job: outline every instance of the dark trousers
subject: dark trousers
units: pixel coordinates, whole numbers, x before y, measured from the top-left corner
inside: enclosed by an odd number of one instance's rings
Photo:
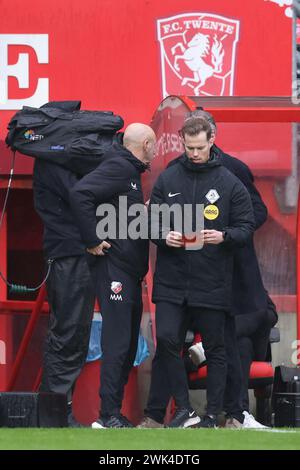
[[[190,408],[187,379],[184,364],[181,357],[181,352],[186,334],[187,328],[192,319],[196,329],[201,332],[204,347],[207,360],[208,373],[207,382],[207,414],[218,414],[222,408],[226,377],[226,358],[224,342],[224,332],[226,313],[222,311],[200,308],[193,308],[186,305],[181,306],[167,302],[158,302],[156,308],[157,349],[152,372],[151,388],[148,405],[148,410],[153,398],[154,408],[157,408],[158,402],[153,393],[154,387],[160,395],[161,385],[155,373],[164,374],[167,379],[169,391],[174,399],[177,407],[184,408]],[[166,404],[164,402],[164,412]]]
[[[234,318],[226,314],[225,321],[225,344],[226,356],[228,365],[226,387],[225,391],[224,402],[226,402],[225,408],[228,414],[242,421],[242,409],[240,405],[240,392],[242,385],[241,368],[238,348],[235,330],[235,325]],[[150,391],[145,414],[162,423],[164,419],[167,406],[171,396],[169,381],[165,371],[163,362],[158,347],[152,362],[152,369]]]
[[[49,327],[46,339],[43,363],[43,372],[40,390],[67,394],[69,402],[72,397],[72,390],[86,359],[89,342],[91,324],[94,308],[95,296],[90,274],[86,261],[85,256],[63,257],[54,260],[47,282],[47,288],[48,300],[50,308]]]
[[[262,316],[261,311],[250,315],[240,315],[236,316],[236,320],[237,340],[242,372],[242,383],[240,395],[240,402],[243,410],[249,411],[249,401],[248,386],[251,364],[253,360],[260,361],[266,361],[271,326],[267,319],[267,312]]]
[[[247,393],[248,391],[248,376],[246,376],[246,384],[243,378],[242,369],[242,363],[239,350],[238,341],[236,333],[235,318],[234,316],[227,316],[225,327],[225,343],[227,362],[227,375],[223,409],[229,415],[237,419],[241,422],[244,420],[242,403],[240,399],[243,387],[247,386]]]
[[[102,331],[101,344],[103,353],[102,358],[100,385],[101,413],[102,417],[119,414],[121,409],[125,386],[136,355],[141,318],[143,307],[142,303],[141,284],[140,280],[122,271],[110,261],[109,255],[102,257],[89,255],[88,260],[102,316]]]
[[[240,396],[241,405],[244,410],[249,412],[249,398],[248,389],[249,375],[252,361],[254,356],[254,352],[253,345],[251,338],[247,337],[238,338],[238,344],[242,367],[242,386]]]

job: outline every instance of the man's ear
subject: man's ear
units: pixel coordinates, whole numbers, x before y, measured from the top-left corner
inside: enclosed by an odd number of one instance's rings
[[[213,145],[215,140],[215,138],[216,137],[212,136],[211,137],[209,140],[209,147],[210,149]]]
[[[149,145],[149,140],[147,139],[146,138],[143,142],[143,151],[147,152]]]

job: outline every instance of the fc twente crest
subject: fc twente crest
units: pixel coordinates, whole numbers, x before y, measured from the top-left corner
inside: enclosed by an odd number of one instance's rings
[[[158,38],[160,43],[163,97],[174,94],[215,96],[232,95],[233,91],[236,48],[239,37],[239,21],[218,15],[205,13],[190,13],[157,20]]]

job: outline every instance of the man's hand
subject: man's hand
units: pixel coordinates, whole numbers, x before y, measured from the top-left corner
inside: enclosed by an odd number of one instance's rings
[[[100,256],[105,256],[105,251],[109,249],[111,246],[108,242],[104,241],[95,247],[88,249],[87,248],[87,252],[93,255]]]
[[[170,231],[167,236],[166,238],[166,242],[167,246],[176,248],[180,248],[184,246],[184,242],[182,238],[182,234],[180,232]]]
[[[202,230],[201,233],[203,234],[204,238],[204,244],[216,244],[216,245],[221,243],[225,240],[223,238],[223,234],[221,231],[213,230]]]

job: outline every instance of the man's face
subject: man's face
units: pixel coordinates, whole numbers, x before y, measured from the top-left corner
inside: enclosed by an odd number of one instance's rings
[[[207,140],[207,136],[206,132],[202,131],[198,134],[193,136],[185,134],[183,138],[183,143],[187,157],[194,163],[205,163],[208,161],[210,154],[210,149],[213,144],[213,138],[210,138],[210,140]]]

